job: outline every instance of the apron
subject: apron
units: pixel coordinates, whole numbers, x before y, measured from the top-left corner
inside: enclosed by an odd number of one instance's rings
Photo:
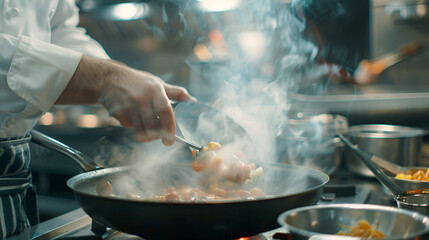
[[[0,239],[22,232],[25,229],[39,222],[38,215],[36,195],[32,185],[32,178],[29,166],[30,160],[30,150],[29,146],[30,136],[7,139],[0,139]]]

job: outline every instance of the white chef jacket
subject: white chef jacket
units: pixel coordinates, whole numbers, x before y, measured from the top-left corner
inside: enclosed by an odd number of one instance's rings
[[[94,40],[87,35],[84,29],[77,27],[79,20],[78,9],[75,4],[74,0],[0,0],[0,138],[6,138],[23,136],[32,128],[43,114],[50,109],[67,85],[74,73],[83,54],[106,59],[110,58],[101,46]]]

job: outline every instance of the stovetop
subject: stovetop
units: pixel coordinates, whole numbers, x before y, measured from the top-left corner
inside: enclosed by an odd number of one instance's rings
[[[21,234],[7,238],[6,240],[19,240],[23,239],[42,240],[54,239],[57,240],[143,240],[143,238],[133,235],[117,231],[113,229],[106,228],[97,224],[93,224],[92,219],[81,209],[76,209],[76,210],[39,224],[31,228],[27,231]],[[257,235],[244,238],[240,238],[240,240],[272,240],[274,239],[285,240],[289,239],[288,231],[284,228],[278,228],[271,231],[265,232]]]
[[[116,231],[116,230],[106,228],[97,224],[92,224],[91,218],[81,209],[77,209],[68,213],[41,223],[31,228],[22,234],[7,238],[6,240],[31,239],[36,240],[54,239],[69,240],[142,240],[142,238],[132,235]],[[395,206],[393,201],[383,192],[381,186],[375,178],[364,178],[354,177],[349,174],[339,174],[327,184],[321,197],[317,204],[358,203],[363,203]],[[291,239],[286,228],[281,227],[253,236],[242,238],[247,240],[258,240]]]

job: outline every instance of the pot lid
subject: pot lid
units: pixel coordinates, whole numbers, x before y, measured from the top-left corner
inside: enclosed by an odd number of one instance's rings
[[[389,138],[408,137],[412,137],[423,136],[427,134],[427,131],[423,129],[411,127],[383,124],[368,124],[364,125],[355,125],[350,127],[348,134],[354,136],[358,137],[377,138]]]
[[[326,138],[335,137],[338,133],[342,134],[348,132],[348,120],[344,116],[327,114],[318,114],[320,115],[309,116],[298,118],[288,120],[288,124],[291,131],[293,131],[295,136],[298,135],[301,137],[316,138]]]

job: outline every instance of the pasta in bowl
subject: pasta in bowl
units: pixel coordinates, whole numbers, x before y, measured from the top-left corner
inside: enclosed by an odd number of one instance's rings
[[[278,218],[278,223],[285,227],[290,231],[294,240],[323,239],[319,237],[324,235],[325,239],[338,239],[338,237],[344,237],[344,239],[378,239],[401,240],[415,239],[429,232],[429,218],[425,216],[412,211],[385,206],[366,204],[332,204],[328,205],[319,205],[296,208],[282,213]],[[356,237],[350,232],[354,227],[355,233],[360,232]],[[374,229],[381,234],[365,235],[369,232],[375,233]],[[337,234],[346,234],[342,236]]]

